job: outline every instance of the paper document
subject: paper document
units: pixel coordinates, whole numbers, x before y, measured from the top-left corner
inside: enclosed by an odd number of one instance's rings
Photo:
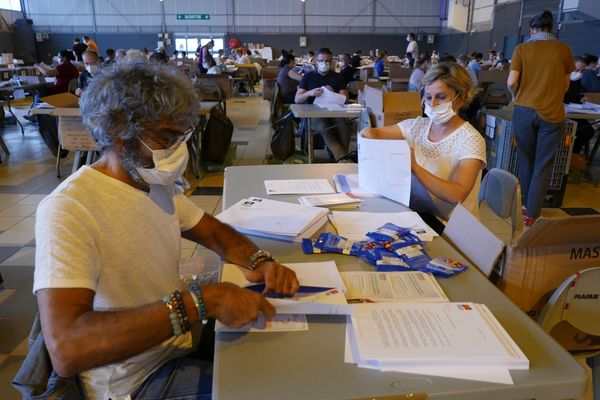
[[[309,328],[305,315],[297,314],[293,314],[289,315],[285,314],[279,314],[274,316],[270,321],[266,321],[262,313],[260,314],[257,320],[240,328],[231,328],[224,325],[217,320],[215,324],[215,331],[220,332],[279,332],[302,331],[307,331]]]
[[[348,315],[352,313],[353,308],[347,305],[345,298],[345,286],[334,261],[327,262],[307,263],[290,263],[285,265],[296,273],[299,283],[306,286],[319,286],[333,289],[307,296],[295,296],[290,299],[267,299],[275,306],[277,315],[283,315],[296,321],[300,320],[292,315],[301,314],[304,319],[306,314],[341,314]],[[225,327],[221,324],[217,324],[217,330],[238,331],[286,331],[285,327],[289,322],[286,318],[282,321],[273,320],[267,327],[262,319],[239,330]],[[253,284],[244,277],[244,269],[234,264],[224,264],[221,278],[221,282],[230,282],[242,287]],[[299,330],[297,325],[291,324],[289,330]]]
[[[359,186],[367,190],[381,195],[409,207],[411,188],[411,156],[409,144],[404,140],[391,140],[367,139],[358,134],[358,154]]]
[[[358,174],[338,174],[333,176],[333,179],[337,192],[341,192],[350,193],[354,196],[359,197],[379,197],[379,195],[368,191],[364,189],[359,186],[359,178]]]
[[[395,272],[340,272],[347,289],[346,297],[349,301],[356,300],[363,302],[448,302],[449,300],[433,276],[423,272],[417,271]]]
[[[529,369],[529,362],[527,358],[485,305],[470,303],[373,303],[355,305],[355,312],[351,318],[357,353],[360,359],[379,367],[401,368],[406,366],[465,367],[499,367],[513,369]]]
[[[358,367],[386,371],[443,377],[466,380],[470,380],[506,384],[514,384],[510,372],[507,368],[497,367],[460,367],[454,366],[451,368],[446,367],[426,366],[386,367],[381,368],[376,365],[365,360],[361,360],[358,354],[350,317],[347,317],[344,359],[345,363],[357,364]]]
[[[439,236],[432,228],[427,225],[417,213],[412,211],[392,213],[378,213],[354,211],[333,211],[329,218],[335,227],[339,235],[351,240],[364,240],[367,232],[374,231],[386,223],[390,222],[402,227],[409,227],[422,241],[431,241],[434,237]]]
[[[336,194],[331,194],[307,196],[303,196],[299,197],[299,202],[305,206],[339,208],[358,208],[362,200],[359,199],[348,193],[334,193]]]
[[[317,105],[321,107],[325,107],[330,104],[334,104],[341,105],[345,103],[347,99],[344,95],[334,92],[328,89],[324,86],[321,86],[322,92],[321,96],[315,97],[313,104]]]
[[[293,203],[272,200],[255,197],[240,200],[240,201],[215,217],[219,220],[232,226],[237,230],[247,234],[289,241],[299,241],[303,237],[311,237],[326,221],[327,209],[312,207],[308,207]]]
[[[287,194],[298,194],[335,193],[335,191],[327,179],[296,179],[292,180],[265,180],[264,182],[266,191],[268,195]]]

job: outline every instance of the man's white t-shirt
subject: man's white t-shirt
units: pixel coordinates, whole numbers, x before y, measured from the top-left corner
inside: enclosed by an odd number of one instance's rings
[[[147,193],[106,175],[90,167],[83,167],[68,178],[40,203],[36,215],[36,260],[33,291],[48,288],[86,288],[95,291],[93,306],[94,311],[111,311],[135,308],[159,301],[166,295],[180,288],[178,266],[180,253],[181,233],[194,227],[203,216],[203,211],[181,193],[174,198],[176,212],[172,215],[165,214],[149,197]],[[154,370],[168,360],[185,355],[192,347],[191,334],[178,337],[173,337],[138,355],[123,361],[88,370],[79,374],[86,396],[93,399],[124,399]]]
[[[439,142],[433,142],[429,140],[429,133],[431,126],[431,119],[419,117],[415,119],[410,119],[399,122],[398,125],[409,145],[414,151],[416,163],[432,174],[443,180],[451,180],[460,161],[466,159],[477,159],[486,164],[485,141],[479,132],[470,124],[466,122]],[[462,203],[472,214],[478,217],[479,213],[477,198],[480,186],[481,176],[480,170],[473,187],[466,199]],[[432,196],[434,203],[442,201],[436,197]]]
[[[410,52],[415,60],[418,58],[418,45],[416,41],[415,40],[411,40],[408,45],[406,51],[407,53]]]

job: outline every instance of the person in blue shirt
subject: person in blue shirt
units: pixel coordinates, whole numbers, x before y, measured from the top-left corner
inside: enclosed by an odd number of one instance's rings
[[[598,57],[594,55],[585,53],[581,60],[582,60],[585,66],[581,72],[581,85],[584,92],[589,92],[596,93],[600,92],[600,79],[596,74],[591,67],[597,64]]]
[[[378,57],[376,61],[375,60],[374,68],[376,72],[378,77],[385,76],[384,68],[384,64],[385,60],[386,59],[388,54],[386,50],[384,50],[380,52]]]
[[[331,66],[332,54],[330,49],[324,47],[318,50],[316,57],[316,71],[311,71],[305,74],[299,84],[295,97],[295,103],[299,104],[306,103],[312,104],[316,97],[322,96],[326,89],[327,90],[338,93],[348,97],[347,83],[342,75],[331,70]],[[311,118],[311,127],[321,135],[328,149],[336,162],[349,162],[348,154],[351,132],[346,118]]]
[[[471,60],[468,64],[468,68],[474,73],[477,78],[478,80],[481,68],[481,64],[480,63],[483,57],[483,53],[474,53]]]

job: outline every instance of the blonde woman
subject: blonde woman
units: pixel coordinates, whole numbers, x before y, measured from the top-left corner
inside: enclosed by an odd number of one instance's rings
[[[428,118],[419,118],[405,120],[395,125],[378,128],[370,128],[363,130],[362,135],[367,138],[380,139],[406,139],[411,148],[411,168],[414,176],[430,194],[434,204],[439,211],[437,215],[447,218],[448,207],[460,202],[475,215],[478,216],[477,196],[481,179],[481,171],[485,164],[485,141],[479,132],[467,122],[461,119],[458,114],[460,108],[469,104],[474,96],[473,83],[465,69],[456,63],[440,63],[430,68],[423,80],[425,113]],[[414,204],[411,199],[411,207],[417,211],[430,211],[418,209],[420,204]]]

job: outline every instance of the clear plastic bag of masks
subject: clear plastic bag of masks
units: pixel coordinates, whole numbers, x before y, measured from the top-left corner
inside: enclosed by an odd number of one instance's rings
[[[179,266],[180,278],[183,282],[191,282],[193,281],[200,285],[217,283],[218,281],[219,268],[221,264],[220,255],[219,257],[216,253],[209,252],[189,258],[180,260]]]

